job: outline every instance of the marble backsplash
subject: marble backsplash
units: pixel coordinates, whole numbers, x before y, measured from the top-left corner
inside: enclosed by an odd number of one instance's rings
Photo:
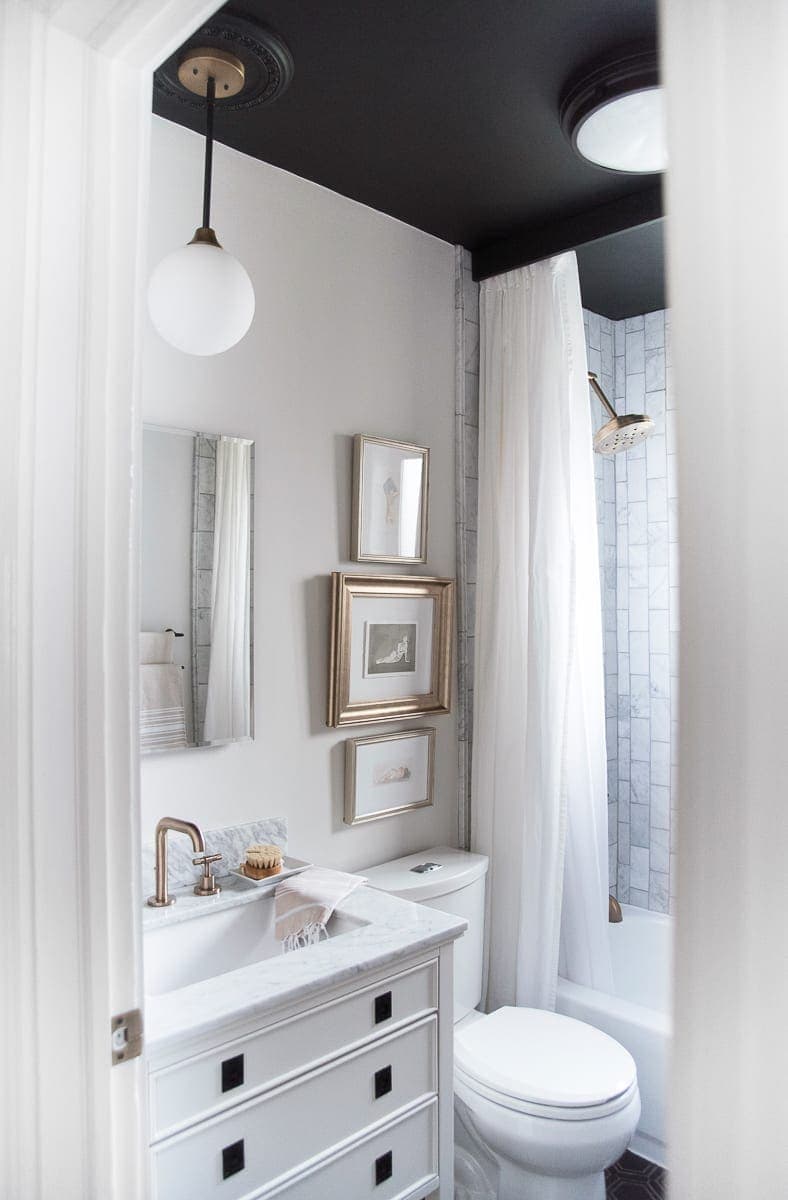
[[[245,824],[203,831],[207,854],[221,853],[222,861],[212,864],[214,875],[218,878],[237,868],[244,858],[246,847],[256,842],[275,844],[287,852],[287,822],[285,818],[269,817]],[[193,865],[193,859],[196,855],[188,836],[168,832],[168,885],[170,890],[197,882],[203,869]],[[152,842],[142,846],[143,889],[146,897],[155,891],[155,848]]]

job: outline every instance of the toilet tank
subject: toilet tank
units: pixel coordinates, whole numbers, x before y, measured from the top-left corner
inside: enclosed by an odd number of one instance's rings
[[[362,872],[371,886],[399,897],[421,903],[447,913],[466,918],[469,928],[454,944],[454,1021],[459,1021],[481,1001],[486,871],[489,863],[486,856],[446,847],[432,848],[378,865]]]

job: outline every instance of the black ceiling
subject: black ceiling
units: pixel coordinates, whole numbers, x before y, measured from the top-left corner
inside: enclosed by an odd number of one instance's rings
[[[603,218],[598,232],[621,227],[621,219],[605,227],[604,214],[630,207],[640,221],[652,219],[658,177],[621,175],[596,168],[575,156],[557,121],[559,101],[564,82],[585,63],[628,41],[656,39],[656,0],[244,0],[226,9],[266,23],[282,36],[292,51],[296,70],[288,91],[272,104],[240,113],[216,112],[216,137],[222,142],[474,251],[475,273],[484,274],[484,262],[512,264],[534,230],[560,235],[591,210]],[[643,224],[580,253],[583,300],[588,307],[615,318],[665,306],[659,225]],[[153,109],[163,116],[200,130],[200,114],[156,94]]]
[[[614,320],[666,308],[664,268],[664,220],[660,220],[586,244],[578,249],[578,265],[584,301],[587,307]]]

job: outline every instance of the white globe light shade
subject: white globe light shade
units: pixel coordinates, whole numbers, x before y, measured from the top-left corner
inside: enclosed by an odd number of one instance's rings
[[[249,275],[241,263],[220,246],[196,241],[167,254],[153,271],[148,288],[148,309],[155,328],[166,341],[181,351],[194,355],[207,356],[221,353],[236,344],[249,329],[255,311],[255,294]]]
[[[602,106],[588,116],[576,134],[576,148],[589,161],[612,170],[634,173],[654,173],[664,171],[667,166],[667,149],[665,133],[664,99],[662,87],[654,87],[621,96]]]

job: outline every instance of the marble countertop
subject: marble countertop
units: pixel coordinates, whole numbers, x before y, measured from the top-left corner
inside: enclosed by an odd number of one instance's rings
[[[217,896],[205,897],[195,895],[191,885],[170,889],[170,893],[176,898],[176,904],[161,908],[145,905],[142,918],[143,934],[148,930],[169,926],[191,920],[212,912],[221,911],[255,902],[272,895],[279,880],[276,876],[270,878],[261,886],[238,875],[216,876],[221,891]]]
[[[222,1034],[223,1029],[318,997],[320,992],[352,982],[365,972],[397,966],[400,961],[458,938],[468,926],[466,920],[362,885],[337,907],[336,914],[358,925],[350,931],[295,952],[275,956],[170,992],[147,997],[145,1012],[146,1045],[149,1056],[169,1055],[181,1043]],[[254,901],[273,903],[270,893],[261,895],[238,877],[223,877],[221,896],[209,899],[191,896],[188,890],[176,892],[178,903],[168,910],[145,909],[144,930],[187,920],[206,905],[224,909]]]

